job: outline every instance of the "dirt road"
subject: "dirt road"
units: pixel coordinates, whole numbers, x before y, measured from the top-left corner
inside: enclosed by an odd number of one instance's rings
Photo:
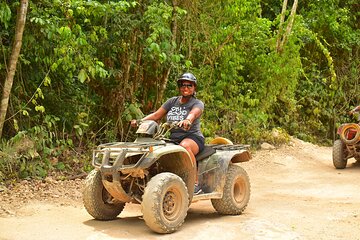
[[[331,147],[320,147],[294,139],[291,146],[286,146],[273,150],[262,150],[253,154],[253,158],[250,162],[242,164],[249,174],[252,186],[252,194],[248,207],[241,216],[220,216],[214,210],[209,201],[196,202],[192,204],[184,224],[178,232],[168,235],[161,235],[151,232],[146,226],[143,220],[139,205],[127,205],[117,220],[105,222],[96,221],[91,218],[82,206],[80,190],[82,186],[82,180],[66,182],[47,179],[45,183],[41,182],[36,183],[24,182],[12,189],[6,189],[0,193],[0,239],[13,240],[17,239],[22,240],[58,239],[65,240],[157,239],[197,239],[201,240],[238,239],[322,239],[330,240],[335,239],[360,239],[360,164],[355,163],[353,159],[349,161],[347,168],[343,170],[335,170],[332,164]]]

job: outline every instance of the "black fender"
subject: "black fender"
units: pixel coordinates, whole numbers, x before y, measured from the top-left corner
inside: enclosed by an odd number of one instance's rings
[[[242,162],[249,161],[251,157],[249,151],[245,150],[238,150],[232,151],[226,150],[222,151],[222,150],[218,151],[209,157],[198,162],[198,167],[199,183],[202,189],[206,193],[212,193],[217,192],[222,194],[228,168],[229,164],[233,164]]]

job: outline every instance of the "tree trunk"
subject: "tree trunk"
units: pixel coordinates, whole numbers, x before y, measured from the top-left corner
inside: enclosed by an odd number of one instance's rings
[[[162,99],[167,85],[168,79],[171,69],[171,64],[163,73],[162,79],[161,79],[159,92],[158,92],[156,100],[155,107],[158,108],[161,104]],[[177,34],[177,29],[176,10],[177,4],[178,6],[177,0],[173,0],[172,2],[173,8],[172,24],[171,28],[172,34],[172,46],[176,42]],[[172,47],[171,52],[173,53],[175,49]]]
[[[289,18],[289,19],[288,23],[286,27],[286,31],[284,33],[284,24],[285,16],[287,5],[287,0],[284,0],[282,9],[279,27],[279,30],[276,43],[276,51],[279,53],[281,53],[283,49],[283,47],[286,43],[289,35],[290,35],[292,28],[295,16],[298,3],[298,0],[294,0]]]
[[[12,51],[9,62],[9,67],[4,84],[1,102],[0,111],[0,139],[2,136],[3,128],[6,116],[11,91],[17,63],[21,48],[22,42],[22,38],[24,30],[26,20],[26,16],[28,7],[28,0],[20,0],[20,6],[18,10],[16,24],[15,37],[13,46]]]
[[[289,1],[285,0],[284,0],[282,8],[281,16],[280,19],[279,28],[276,44],[276,48],[278,52],[279,52],[281,40],[283,33],[283,26],[285,19],[286,12],[287,6],[287,2]]]
[[[295,16],[298,3],[298,0],[294,0],[294,1],[289,18],[289,22],[287,26],[286,31],[283,36],[283,38],[281,42],[279,48],[281,52],[283,47],[286,44],[288,36],[290,35],[292,28]]]

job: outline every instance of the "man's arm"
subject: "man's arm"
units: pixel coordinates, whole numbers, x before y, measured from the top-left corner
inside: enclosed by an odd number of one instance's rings
[[[353,114],[356,112],[359,112],[360,110],[360,105],[358,105],[358,106],[351,110],[350,113]]]

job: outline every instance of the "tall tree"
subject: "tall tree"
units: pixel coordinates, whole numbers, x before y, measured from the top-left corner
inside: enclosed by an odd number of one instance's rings
[[[11,91],[17,63],[21,48],[22,43],[22,39],[25,25],[28,6],[28,0],[21,0],[17,15],[15,35],[13,47],[9,62],[9,66],[4,84],[1,102],[0,111],[0,137],[1,139],[4,124],[6,116]]]
[[[284,33],[283,27],[284,23],[287,6],[287,0],[284,0],[282,10],[280,22],[278,38],[277,39],[276,46],[277,52],[282,52],[283,48],[283,47],[286,43],[289,35],[290,35],[292,29],[295,16],[298,3],[298,0],[294,0],[293,4],[289,18],[289,22],[286,28],[286,32]]]

